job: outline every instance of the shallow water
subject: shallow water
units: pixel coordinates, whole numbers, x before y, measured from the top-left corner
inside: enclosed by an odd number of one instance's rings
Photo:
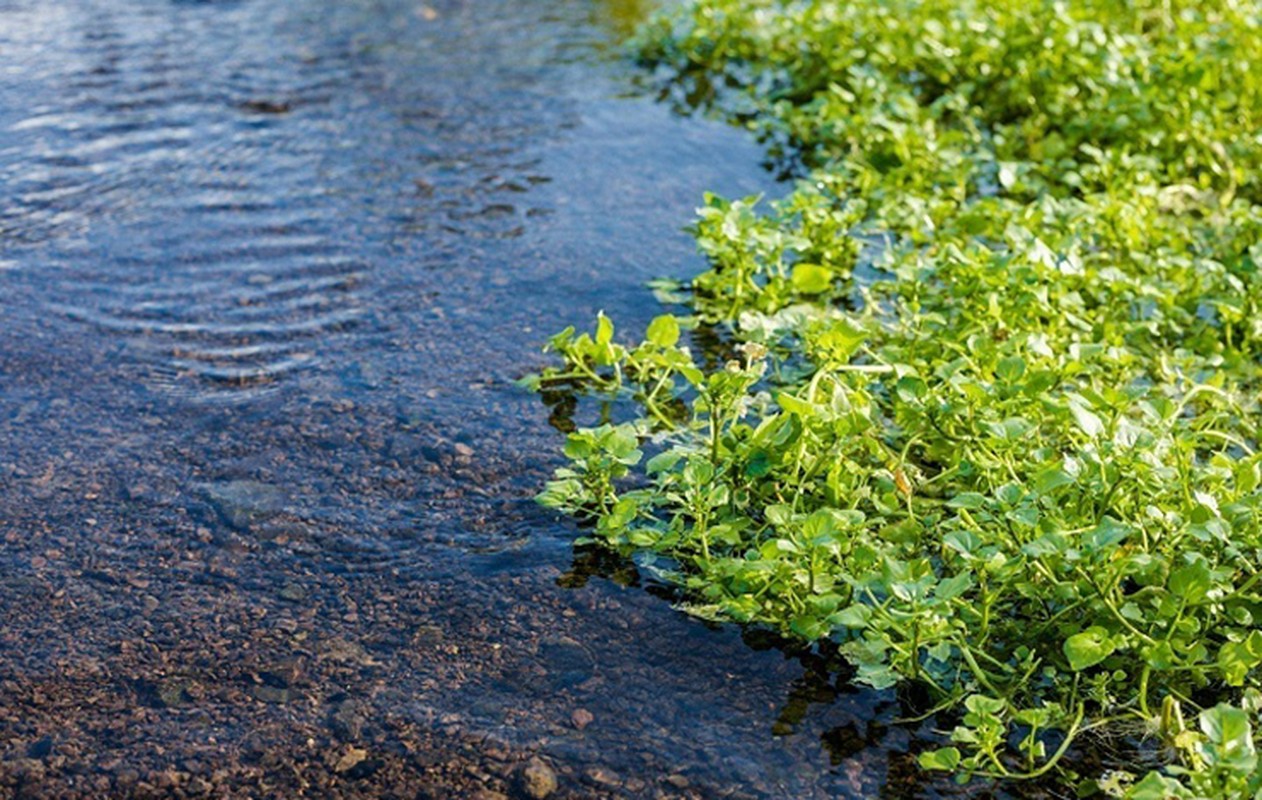
[[[690,239],[681,230],[705,189],[735,195],[775,189],[747,135],[711,121],[680,118],[631,90],[634,71],[612,44],[646,9],[634,0],[329,1],[0,0],[0,605],[0,796],[462,796],[519,790],[521,764],[538,757],[558,773],[557,797],[912,797],[943,790],[918,785],[909,753],[915,730],[890,724],[899,709],[890,696],[852,689],[821,656],[791,653],[731,627],[707,628],[645,589],[628,565],[571,547],[576,530],[529,500],[558,460],[547,409],[511,382],[539,360],[538,344],[566,324],[587,325],[599,308],[633,329],[660,312],[644,282],[699,269]]]

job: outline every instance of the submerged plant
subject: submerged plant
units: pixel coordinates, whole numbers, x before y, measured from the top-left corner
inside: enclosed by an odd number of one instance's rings
[[[687,286],[691,318],[658,317],[638,346],[617,344],[612,322],[602,316],[593,335],[564,331],[549,343],[562,362],[531,378],[531,385],[629,398],[638,414],[569,436],[570,461],[540,497],[544,503],[593,522],[595,537],[682,586],[695,615],[768,625],[806,640],[835,639],[863,682],[879,687],[915,681],[958,721],[951,746],[920,755],[923,767],[992,778],[1037,777],[1063,768],[1065,754],[1085,731],[1138,728],[1163,738],[1176,758],[1167,773],[1101,783],[1132,797],[1261,797],[1256,751],[1262,656],[1262,461],[1258,438],[1262,325],[1262,75],[1251,64],[1262,47],[1262,8],[1257,2],[937,0],[823,2],[696,0],[641,33],[641,56],[676,82],[722,86],[716,100],[811,170],[789,197],[760,212],[756,200],[707,199],[694,230],[710,268]],[[715,331],[731,357],[708,363],[680,342],[693,324]]]

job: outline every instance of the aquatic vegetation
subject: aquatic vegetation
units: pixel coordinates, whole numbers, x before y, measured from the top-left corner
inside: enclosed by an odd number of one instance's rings
[[[592,522],[594,537],[683,588],[693,614],[770,626],[807,640],[835,638],[861,681],[880,688],[914,681],[956,725],[951,746],[921,754],[921,765],[967,777],[1024,778],[1066,769],[1062,757],[1088,730],[1141,730],[1161,737],[1175,755],[1167,772],[1101,779],[1100,788],[1138,798],[1262,796],[1256,749],[1262,670],[1262,462],[1258,435],[1262,318],[1262,73],[1250,64],[1262,47],[1262,4],[1251,2],[868,0],[847,3],[696,0],[641,32],[638,52],[673,87],[747,123],[806,173],[790,196],[761,210],[756,199],[707,198],[693,229],[710,268],[681,288],[690,315],[658,317],[638,345],[618,344],[612,322],[602,315],[592,335],[566,330],[548,343],[561,362],[529,380],[534,387],[626,397],[638,411],[622,421],[571,433],[565,451],[571,462],[542,493],[541,502]],[[720,338],[724,357],[693,353],[682,333],[699,326]]]

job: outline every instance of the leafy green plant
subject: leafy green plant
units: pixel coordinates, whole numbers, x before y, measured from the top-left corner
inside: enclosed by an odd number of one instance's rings
[[[1182,730],[1176,740],[1188,766],[1170,768],[1171,777],[1153,771],[1137,783],[1123,790],[1128,800],[1166,800],[1171,797],[1180,800],[1213,800],[1244,799],[1256,800],[1262,796],[1262,780],[1255,740],[1255,723],[1258,717],[1259,696],[1250,692],[1240,705],[1220,704],[1199,713],[1199,730]]]
[[[682,586],[693,614],[770,626],[808,641],[833,638],[865,684],[918,683],[957,724],[949,747],[921,754],[923,767],[1008,780],[1051,773],[1087,731],[1145,730],[1170,746],[1175,765],[1117,790],[1135,797],[1241,797],[1258,792],[1256,693],[1262,686],[1262,460],[1258,440],[1262,281],[1262,75],[1249,65],[1262,46],[1262,10],[1256,2],[936,0],[833,2],[697,0],[641,32],[641,56],[678,85],[720,87],[714,101],[810,170],[790,196],[760,212],[757,199],[707,198],[694,230],[710,268],[686,286],[691,318],[658,317],[637,346],[620,345],[603,315],[591,335],[565,330],[548,345],[561,359],[527,383],[630,400],[630,418],[569,436],[569,459],[540,500],[593,522],[596,538]],[[682,334],[695,325],[713,332],[728,353],[718,360],[695,358]],[[1184,712],[1199,714],[1200,733],[1182,725]]]

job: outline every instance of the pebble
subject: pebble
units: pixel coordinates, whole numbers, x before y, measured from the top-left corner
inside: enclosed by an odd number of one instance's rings
[[[621,782],[620,777],[613,771],[604,767],[596,766],[588,769],[585,774],[588,779],[594,783],[605,786],[618,786]]]
[[[286,501],[284,493],[280,488],[257,481],[238,480],[203,484],[198,487],[226,524],[242,532],[263,518],[278,513],[284,509]]]
[[[251,688],[251,694],[258,700],[269,703],[282,704],[289,702],[291,693],[289,689],[276,687],[267,685],[256,685]]]
[[[269,683],[280,688],[287,688],[304,681],[305,673],[305,660],[300,656],[279,659],[267,669],[260,671],[259,675]]]
[[[537,758],[528,762],[521,771],[521,788],[526,796],[535,800],[542,800],[552,794],[559,787],[556,775],[550,767]]]
[[[360,738],[365,720],[365,716],[361,708],[361,704],[351,698],[339,703],[330,715],[329,723],[330,727],[338,738],[344,741],[353,741]]]
[[[577,730],[582,731],[595,720],[593,714],[584,708],[577,708],[571,715],[571,721],[573,725]]]
[[[334,766],[334,772],[339,773],[344,773],[354,768],[366,759],[368,755],[367,751],[363,749],[349,746]]]

